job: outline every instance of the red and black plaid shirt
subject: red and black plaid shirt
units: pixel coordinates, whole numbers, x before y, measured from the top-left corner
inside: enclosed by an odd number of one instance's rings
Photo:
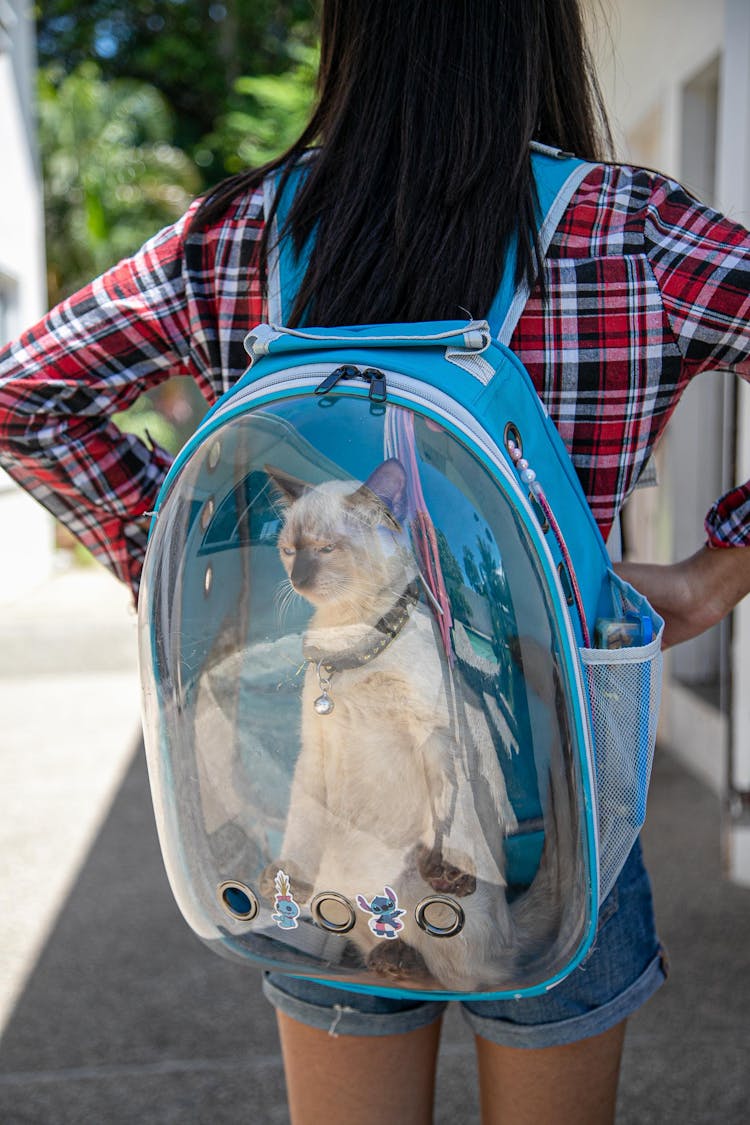
[[[569,449],[601,531],[605,536],[690,378],[704,370],[729,370],[750,379],[750,234],[694,200],[680,186],[657,175],[630,167],[598,166],[588,174],[569,205],[549,249],[546,264],[546,301],[534,290],[517,325],[511,345],[526,366]],[[157,234],[133,258],[123,261],[61,305],[0,354],[0,464],[77,535],[116,575],[136,587],[142,562],[149,512],[169,464],[170,455],[119,431],[110,418],[169,375],[192,375],[210,404],[246,369],[243,336],[265,316],[261,294],[251,263],[253,248],[264,227],[262,193],[235,202],[221,220],[198,236],[184,234],[195,206],[181,220]],[[750,544],[750,482],[734,489],[715,504],[706,518],[708,541],[717,546]]]

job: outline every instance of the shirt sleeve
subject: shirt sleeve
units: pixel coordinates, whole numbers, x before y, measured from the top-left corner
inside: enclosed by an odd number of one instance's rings
[[[686,381],[704,370],[725,370],[750,381],[750,235],[746,229],[694,200],[682,187],[671,181],[657,179],[644,224],[647,254],[662,295],[663,305],[682,356]],[[750,481],[733,488],[713,505],[706,518],[705,527],[709,545],[719,547],[750,545]]]
[[[167,451],[120,431],[110,420],[112,415],[129,407],[139,395],[174,374],[185,374],[190,352],[189,329],[183,262],[183,237],[192,209],[179,222],[161,231],[130,259],[124,260],[53,310],[14,343],[0,351],[0,466],[74,533],[93,554],[136,592],[140,575],[151,508],[171,460]]]

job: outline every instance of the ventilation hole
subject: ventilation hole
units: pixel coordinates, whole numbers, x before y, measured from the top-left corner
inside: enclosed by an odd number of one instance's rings
[[[207,464],[209,471],[213,472],[218,465],[221,455],[221,444],[219,441],[215,441],[211,446],[208,453]]]
[[[431,896],[422,900],[418,905],[415,912],[416,921],[423,930],[432,936],[439,937],[450,937],[460,932],[464,925],[465,918],[462,908],[452,899],[445,896]]]
[[[213,518],[215,510],[215,507],[213,498],[209,498],[204,505],[201,512],[200,521],[200,525],[203,532],[206,532]]]
[[[323,928],[335,933],[346,933],[354,927],[356,919],[355,911],[345,897],[336,892],[321,892],[312,899],[310,907],[315,922]]]
[[[573,586],[566,566],[562,561],[558,566],[558,572],[563,592],[568,606],[572,606],[574,602]]]
[[[532,508],[539,523],[541,530],[546,534],[549,530],[550,526],[545,515],[544,510],[538,500],[532,492],[529,492],[529,501]]]
[[[249,920],[255,917],[258,911],[258,903],[252,891],[242,883],[231,881],[220,884],[218,890],[219,901],[225,910],[236,919]]]
[[[505,427],[504,434],[504,443],[507,449],[514,444],[522,455],[523,452],[523,444],[520,432],[514,422],[508,422]]]

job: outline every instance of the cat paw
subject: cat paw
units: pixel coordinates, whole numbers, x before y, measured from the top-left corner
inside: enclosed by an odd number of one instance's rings
[[[422,878],[437,892],[460,898],[473,894],[476,889],[476,877],[446,861],[439,850],[435,848],[430,849],[423,845],[419,845],[416,854],[417,868]]]
[[[367,955],[366,967],[378,976],[394,980],[415,979],[423,979],[429,975],[423,957],[411,946],[399,938],[383,941]]]
[[[360,969],[366,966],[366,962],[362,951],[353,941],[347,941],[345,945],[338,963],[340,967],[352,969]]]
[[[259,889],[262,896],[269,901],[273,902],[278,889],[276,883],[276,878],[279,871],[283,871],[289,878],[291,886],[291,893],[297,905],[303,905],[311,898],[313,891],[313,886],[302,877],[298,867],[292,862],[281,859],[268,864],[262,872],[259,881]]]

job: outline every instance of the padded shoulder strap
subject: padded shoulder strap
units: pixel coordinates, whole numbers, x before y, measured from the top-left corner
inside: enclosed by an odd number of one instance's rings
[[[590,164],[561,151],[533,142],[531,156],[538,197],[537,227],[541,253],[545,255],[555,231],[570,200],[590,168]],[[516,287],[515,274],[517,244],[515,238],[506,257],[504,273],[497,293],[487,317],[494,338],[507,346],[529,295],[530,288],[526,280]]]
[[[306,270],[310,255],[312,239],[299,257],[294,252],[291,238],[287,237],[279,242],[279,232],[283,230],[296,192],[306,173],[304,158],[292,169],[279,200],[273,222],[269,247],[268,270],[268,320],[270,324],[285,325]],[[264,181],[264,211],[266,215],[270,214],[273,203],[277,195],[282,172],[278,171],[268,175]]]
[[[283,230],[297,189],[305,175],[305,161],[301,160],[290,173],[279,201],[271,233],[268,267],[268,321],[273,324],[285,324],[306,270],[312,245],[312,238],[299,257],[295,253],[289,236],[279,242],[279,232]],[[591,165],[556,149],[533,142],[531,155],[539,202],[537,218],[541,253],[545,254],[566,207]],[[487,318],[494,338],[507,345],[529,295],[529,285],[524,281],[517,289],[515,282],[516,245],[514,240],[508,252],[504,274]],[[264,213],[269,214],[277,194],[281,172],[269,174],[264,183]]]

